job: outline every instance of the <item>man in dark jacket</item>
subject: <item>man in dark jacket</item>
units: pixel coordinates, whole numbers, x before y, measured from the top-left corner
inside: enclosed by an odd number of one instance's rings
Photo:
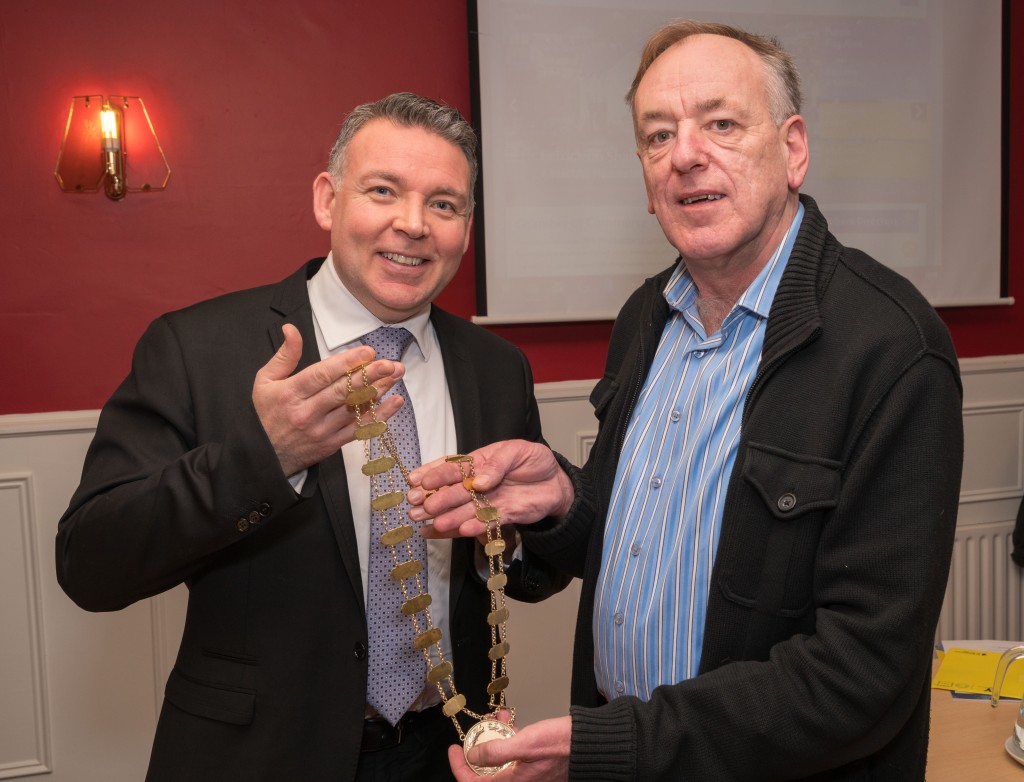
[[[182,644],[167,684],[147,777],[148,782],[451,780],[445,750],[459,735],[443,711],[438,686],[427,684],[425,655],[413,647],[414,623],[402,615],[404,589],[386,576],[394,566],[371,510],[371,487],[349,400],[351,370],[374,358],[372,334],[404,335],[405,352],[368,365],[365,377],[383,391],[401,381],[402,394],[381,399],[376,416],[382,420],[411,404],[417,418],[405,429],[426,460],[515,436],[539,441],[540,427],[529,364],[518,348],[430,304],[454,275],[469,242],[476,163],[476,134],[457,111],[420,96],[402,92],[356,108],[343,123],[326,171],[314,181],[314,216],[331,237],[331,255],[308,262],[279,283],[227,295],[160,317],[137,345],[131,373],[105,406],[77,489],[57,533],[57,573],[61,586],[81,607],[96,611],[116,610],[184,582],[190,590]],[[465,540],[427,546],[421,562],[442,652],[471,708],[484,712],[492,677],[489,591],[476,566],[477,543]],[[533,601],[563,586],[566,580],[532,564],[528,555],[509,567],[508,594]],[[382,583],[374,583],[373,549],[383,551]],[[422,630],[431,622],[421,604],[413,615]],[[372,633],[393,617],[393,632]],[[398,693],[404,667],[409,687]]]
[[[605,371],[590,397],[601,427],[586,465],[580,470],[535,443],[503,443],[478,452],[475,487],[487,491],[506,517],[521,523],[547,518],[521,531],[527,548],[584,580],[575,641],[571,715],[525,727],[515,737],[474,749],[468,760],[487,766],[518,759],[507,780],[923,780],[927,751],[931,651],[953,544],[962,461],[961,391],[956,358],[946,328],[911,284],[863,253],[838,244],[813,200],[798,193],[808,166],[808,144],[793,61],[775,41],[720,25],[682,21],[667,25],[650,37],[629,96],[650,208],[681,258],[630,296],[615,322]],[[480,533],[450,469],[442,467],[413,474],[413,518],[435,517],[434,534]],[[462,756],[450,754],[458,779],[470,780]]]

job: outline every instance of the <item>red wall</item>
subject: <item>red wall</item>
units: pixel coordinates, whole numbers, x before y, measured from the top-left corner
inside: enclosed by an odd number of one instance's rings
[[[129,368],[131,349],[147,323],[162,312],[230,290],[277,280],[311,257],[325,254],[329,244],[311,216],[311,187],[345,112],[357,103],[402,89],[439,98],[470,113],[465,0],[301,0],[295,3],[182,0],[160,6],[122,0],[50,0],[44,3],[5,3],[0,20],[0,171],[4,177],[0,198],[0,331],[0,414],[99,408]],[[71,96],[85,94],[122,94],[143,96],[174,172],[164,193],[132,194],[115,203],[100,194],[72,195],[59,191],[52,173]],[[1024,353],[1024,234],[1019,227],[1024,208],[1020,186],[1010,192],[1010,294],[1018,299],[1016,306],[943,310],[961,357]],[[592,378],[600,375],[609,323],[495,328],[528,352],[538,381]],[[466,317],[475,312],[472,252],[439,304]],[[1011,150],[1010,182],[1024,182],[1024,148]],[[1009,127],[1024,123],[1024,98],[1017,89]],[[1013,53],[1011,79],[1024,79],[1024,51]],[[1012,20],[1013,40],[1024,40],[1024,15]]]

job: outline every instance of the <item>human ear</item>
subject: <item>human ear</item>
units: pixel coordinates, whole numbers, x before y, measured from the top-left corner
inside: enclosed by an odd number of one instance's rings
[[[334,201],[337,196],[334,179],[328,172],[323,172],[317,176],[313,184],[313,210],[316,221],[320,227],[327,231],[331,230],[333,219],[332,209]]]
[[[794,115],[787,120],[782,129],[784,135],[787,157],[787,169],[789,189],[795,192],[801,187],[805,179],[809,164],[809,149],[806,125],[801,115]]]

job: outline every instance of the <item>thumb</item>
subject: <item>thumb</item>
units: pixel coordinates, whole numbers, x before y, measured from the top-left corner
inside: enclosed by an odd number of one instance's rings
[[[282,328],[284,342],[278,350],[257,374],[265,381],[278,381],[287,378],[297,368],[302,352],[302,338],[297,328],[289,323],[285,323]]]
[[[523,753],[516,750],[515,737],[508,739],[481,742],[470,748],[466,754],[466,760],[472,765],[483,768],[499,768],[508,763],[521,759]]]
[[[495,489],[518,467],[527,462],[529,458],[529,444],[518,440],[511,440],[496,443],[480,449],[476,452],[480,457],[477,463],[476,473],[473,483],[474,489],[485,492]]]

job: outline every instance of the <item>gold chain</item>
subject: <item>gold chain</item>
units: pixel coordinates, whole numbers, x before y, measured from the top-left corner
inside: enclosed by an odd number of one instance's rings
[[[456,716],[462,712],[479,721],[486,718],[467,708],[467,699],[455,687],[452,663],[445,660],[441,644],[442,630],[433,626],[429,608],[433,597],[424,590],[420,574],[425,564],[414,558],[411,539],[416,530],[402,518],[400,508],[405,494],[397,485],[392,469],[396,465],[408,485],[408,470],[402,462],[387,422],[377,419],[377,389],[369,383],[366,363],[349,370],[347,374],[347,404],[356,417],[355,438],[362,442],[366,461],[361,470],[371,481],[371,510],[379,514],[384,530],[379,542],[391,549],[394,565],[390,575],[402,591],[402,613],[410,617],[414,631],[413,646],[423,652],[427,667],[427,681],[436,687],[443,703],[442,712],[452,720],[461,741],[467,738]],[[474,470],[473,457],[468,455],[446,456],[446,461],[459,464],[463,484],[471,496],[477,517],[485,526],[484,550],[488,564],[487,587],[490,593],[490,611],[487,618],[491,636],[491,646],[488,655],[491,665],[491,682],[487,685],[488,707],[496,714],[499,709],[509,709],[509,726],[514,724],[515,710],[505,704],[505,691],[509,683],[506,669],[508,608],[505,601],[504,587],[507,582],[503,554],[506,544],[501,532],[500,511],[491,505],[487,497],[473,487]],[[353,374],[361,372],[362,386],[353,386]],[[432,659],[431,648],[436,656],[437,663]]]

